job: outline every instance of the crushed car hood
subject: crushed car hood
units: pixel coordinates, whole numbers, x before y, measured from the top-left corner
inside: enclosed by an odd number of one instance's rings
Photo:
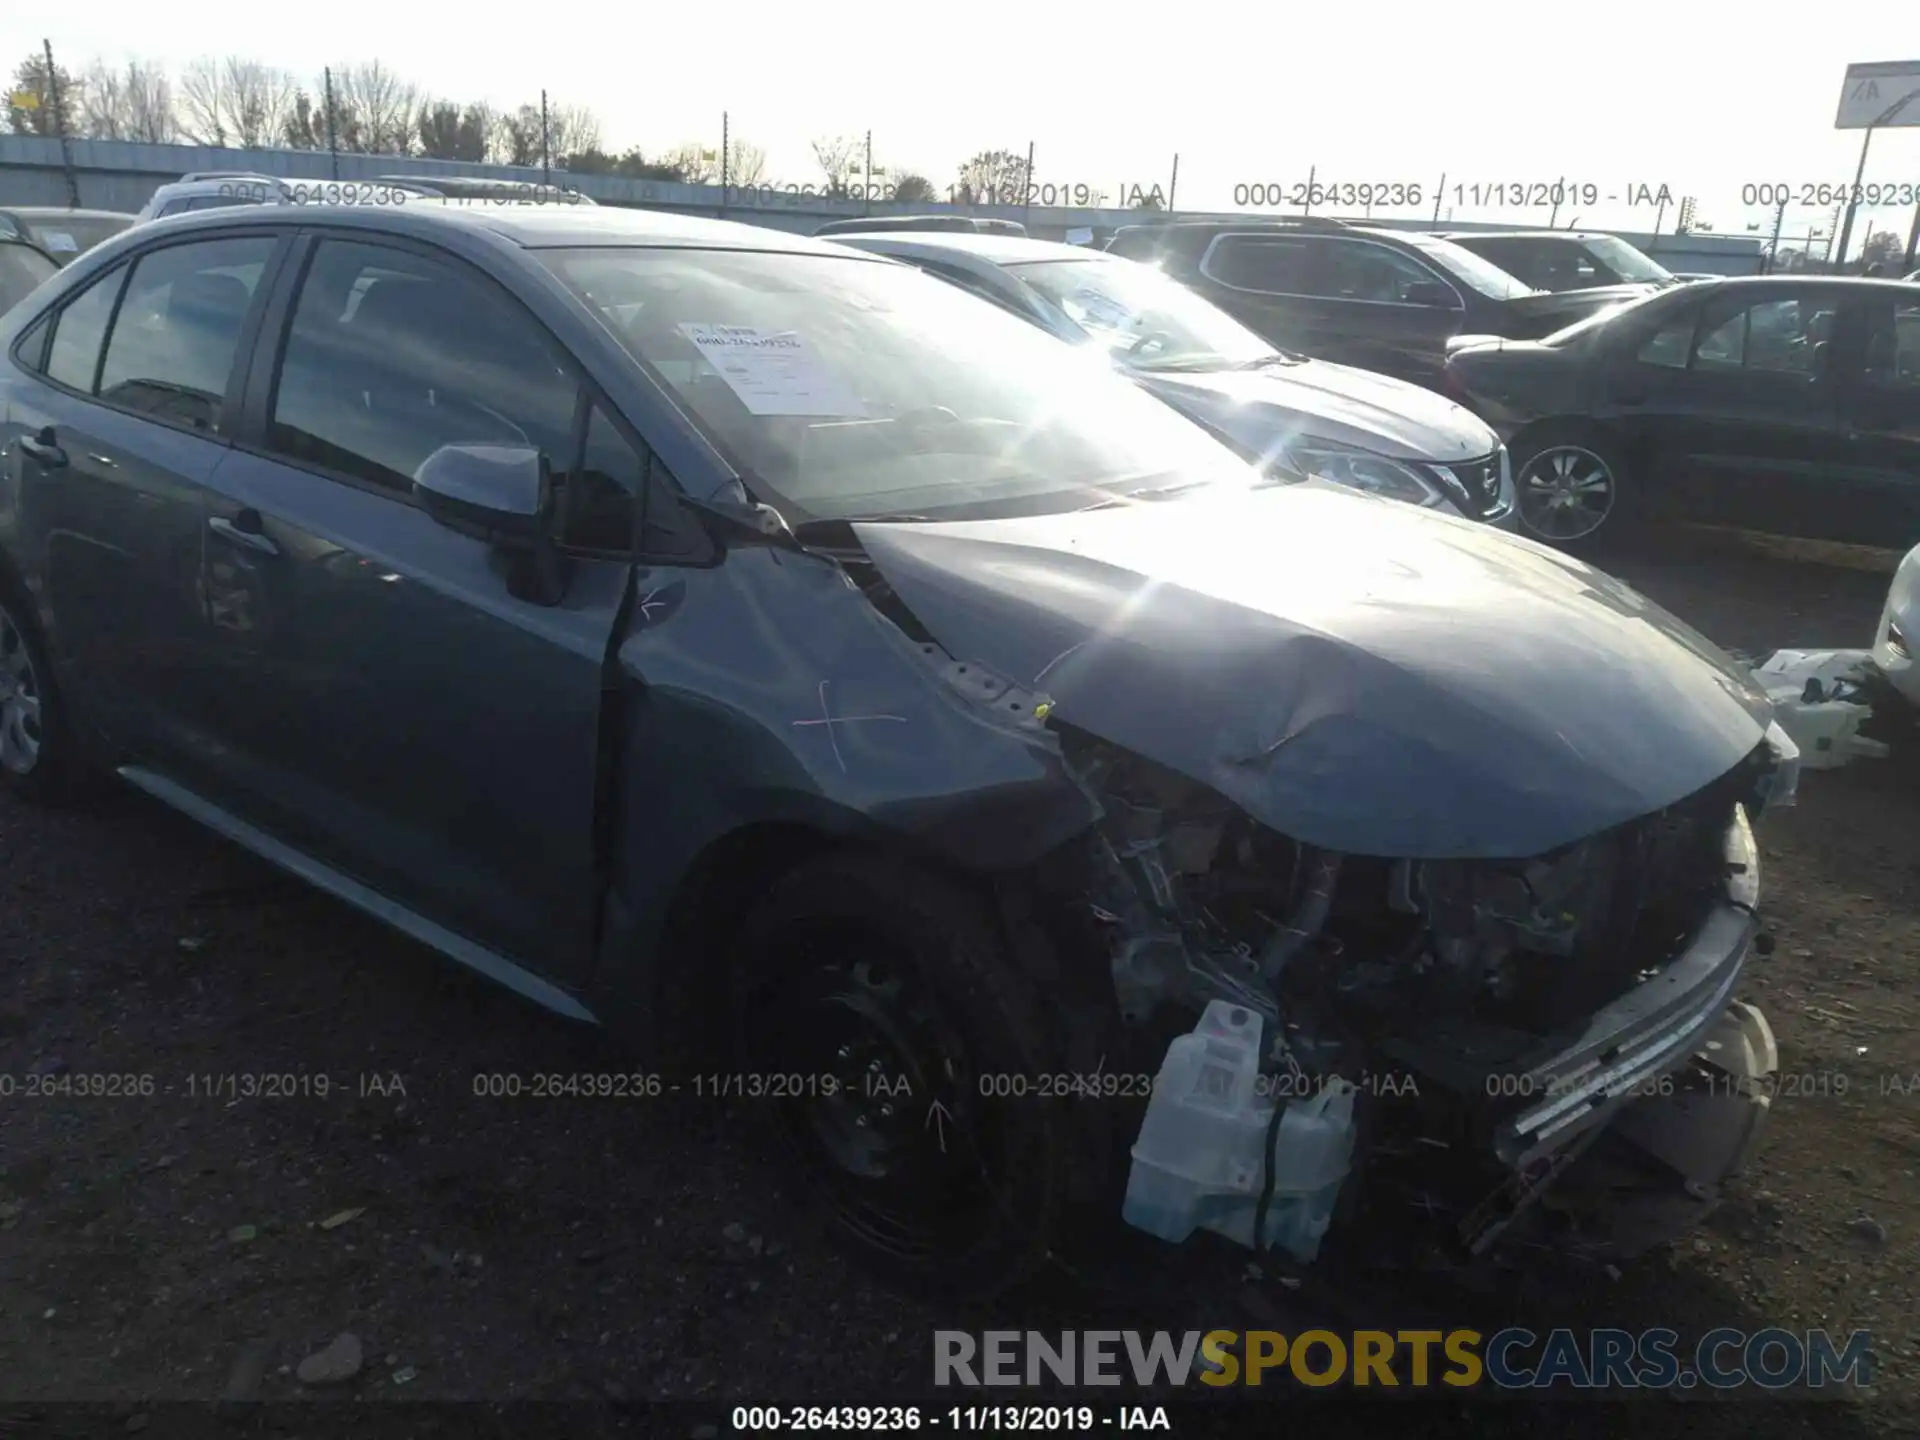
[[[951,523],[859,523],[855,534],[883,580],[945,650],[1053,698],[1056,719],[1214,788],[1259,821],[1303,842],[1353,854],[1422,858],[1528,858],[1674,803],[1726,773],[1761,743],[1772,714],[1749,676],[1677,619],[1602,572],[1521,538],[1315,482],[1252,489],[1221,485],[1180,497],[1042,517]]]
[[[1139,383],[1187,414],[1196,416],[1263,454],[1294,436],[1309,436],[1354,446],[1395,459],[1448,463],[1485,458],[1496,450],[1499,440],[1486,425],[1465,408],[1429,390],[1385,376],[1317,359],[1297,365],[1203,373],[1133,372]]]

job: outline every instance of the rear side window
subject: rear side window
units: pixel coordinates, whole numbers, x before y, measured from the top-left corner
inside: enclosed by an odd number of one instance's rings
[[[127,268],[120,266],[93,283],[65,305],[58,314],[45,372],[49,379],[83,393],[92,393],[102,345]]]
[[[172,246],[143,255],[136,263],[110,337],[100,374],[99,396],[104,401],[166,421],[216,433],[221,430],[221,410],[246,316],[278,238],[270,236],[219,239]]]

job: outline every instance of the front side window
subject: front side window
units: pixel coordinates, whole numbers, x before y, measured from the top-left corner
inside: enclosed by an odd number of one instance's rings
[[[1021,319],[909,268],[833,256],[637,247],[535,251],[654,375],[753,489],[781,508],[791,523],[889,513],[949,517],[1066,509],[1169,483],[1257,480],[1245,462],[1111,368]]]
[[[220,413],[244,323],[265,267],[279,240],[265,235],[219,239],[175,245],[148,253],[135,262],[102,362],[98,394],[102,400],[165,420],[215,432],[221,429]]]
[[[1690,309],[1685,316],[1671,321],[1657,329],[1639,348],[1636,358],[1642,363],[1662,368],[1683,370],[1687,368],[1695,329],[1695,315]]]
[[[1046,307],[1138,369],[1221,369],[1246,364],[1275,353],[1272,346],[1195,292],[1165,277],[1160,271],[1125,260],[1092,258],[1010,264],[1006,268],[1040,296]]]
[[[1830,340],[1834,321],[1834,308],[1813,295],[1786,299],[1770,299],[1744,304],[1725,298],[1711,305],[1702,322],[1691,368],[1703,373],[1752,372],[1805,376],[1813,374],[1816,349]]]
[[[1385,303],[1407,303],[1410,287],[1444,284],[1432,270],[1398,251],[1380,245],[1340,241],[1323,241],[1326,253],[1322,263],[1323,283],[1317,292],[1330,298]]]
[[[1533,288],[1491,261],[1456,243],[1439,238],[1410,232],[1399,237],[1455,280],[1494,300],[1507,300],[1534,293]]]
[[[103,342],[126,271],[122,265],[94,282],[64,305],[57,317],[46,369],[47,378],[82,393],[92,393]]]
[[[449,262],[361,242],[327,240],[320,244],[304,279],[282,354],[269,429],[269,446],[288,457],[407,494],[416,468],[435,450],[448,444],[507,444],[540,448],[558,474],[569,466],[577,383],[535,321],[489,279]]]

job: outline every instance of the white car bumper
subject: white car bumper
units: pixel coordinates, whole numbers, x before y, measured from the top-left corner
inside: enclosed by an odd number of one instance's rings
[[[1920,642],[1920,546],[1905,555],[1895,574],[1871,651],[1875,666],[1909,703],[1920,706],[1920,668],[1916,667],[1913,647]]]

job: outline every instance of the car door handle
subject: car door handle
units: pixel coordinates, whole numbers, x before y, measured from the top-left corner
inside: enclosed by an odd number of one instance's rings
[[[279,546],[260,529],[261,521],[257,511],[247,509],[239,512],[235,519],[215,516],[208,521],[209,529],[218,536],[265,555],[279,555]]]
[[[35,437],[21,439],[19,443],[23,453],[40,465],[51,468],[63,467],[69,462],[66,453],[59,444],[53,426],[44,426]]]

